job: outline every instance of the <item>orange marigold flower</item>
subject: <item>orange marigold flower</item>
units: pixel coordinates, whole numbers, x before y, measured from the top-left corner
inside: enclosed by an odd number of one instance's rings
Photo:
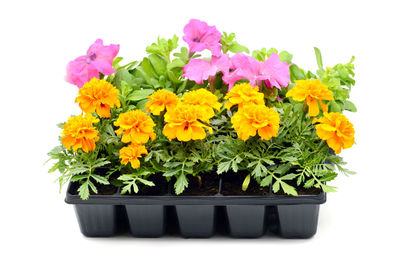
[[[267,107],[264,105],[248,104],[239,109],[231,119],[234,128],[237,132],[239,138],[245,141],[251,136],[255,136],[258,133],[261,139],[268,140],[272,138],[272,137],[276,137],[279,129],[280,118],[278,112],[271,108]]]
[[[114,123],[115,126],[119,126],[120,128],[114,132],[118,135],[122,134],[122,142],[127,143],[131,142],[137,144],[143,144],[147,143],[150,137],[154,142],[156,135],[153,128],[154,128],[155,124],[149,115],[140,110],[133,110],[128,112],[120,114],[118,118]]]
[[[202,114],[201,120],[206,121],[207,121],[215,115],[214,110],[215,109],[219,111],[222,105],[222,104],[218,102],[218,97],[209,91],[205,89],[199,89],[197,90],[189,91],[183,95],[182,100],[184,104],[193,105],[199,106],[202,110],[201,114]]]
[[[201,107],[194,105],[189,105],[181,103],[177,105],[174,109],[167,111],[164,118],[167,123],[164,127],[163,134],[170,140],[176,138],[180,141],[184,141],[204,139],[206,136],[205,128],[212,134],[212,128],[207,126],[199,121],[204,117],[204,111]]]
[[[323,140],[327,141],[328,146],[334,150],[336,154],[340,153],[342,148],[344,149],[352,147],[355,141],[354,137],[355,131],[351,122],[341,113],[332,112],[330,113],[324,113],[324,117],[319,118],[313,120],[313,123],[320,123],[316,125],[316,132],[319,137]]]
[[[308,112],[309,116],[316,116],[320,113],[318,102],[321,106],[324,112],[328,112],[328,106],[321,101],[324,100],[333,100],[333,93],[329,90],[327,86],[318,80],[312,80],[308,79],[306,80],[296,80],[296,85],[292,89],[287,92],[286,97],[292,97],[296,101],[302,101],[306,100],[308,107]]]
[[[146,98],[150,99],[150,101],[146,103],[145,110],[146,108],[146,112],[151,113],[154,115],[160,115],[160,113],[166,109],[168,110],[169,109],[174,107],[178,104],[179,100],[178,96],[175,94],[169,91],[163,89],[155,92],[151,95]]]
[[[91,113],[96,112],[100,118],[105,117],[111,117],[110,108],[115,106],[120,107],[120,102],[118,98],[119,91],[110,83],[104,80],[100,80],[95,77],[90,80],[90,81],[85,83],[79,91],[79,95],[74,102],[79,102],[80,108],[86,113]]]
[[[67,122],[62,128],[63,128],[61,135],[63,135],[61,140],[64,146],[68,149],[72,149],[76,152],[80,147],[86,153],[89,151],[94,150],[96,146],[95,142],[99,140],[98,131],[92,124],[100,121],[90,114],[86,114],[85,116],[80,115],[78,116],[70,117]]]
[[[259,105],[263,105],[265,104],[264,99],[264,94],[259,92],[259,90],[258,86],[253,87],[248,83],[241,83],[243,84],[238,84],[233,87],[227,94],[224,98],[224,99],[228,99],[228,101],[225,105],[225,107],[229,110],[232,106],[236,105],[240,108],[245,105],[251,103]]]
[[[132,143],[126,147],[121,148],[120,150],[120,154],[121,164],[126,165],[129,161],[132,167],[133,168],[139,168],[140,166],[140,162],[138,158],[140,158],[142,154],[147,155],[148,153],[147,149],[142,145]]]

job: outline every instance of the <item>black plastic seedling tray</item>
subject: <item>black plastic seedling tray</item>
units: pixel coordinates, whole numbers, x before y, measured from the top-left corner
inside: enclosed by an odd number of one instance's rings
[[[116,235],[129,228],[132,235],[136,237],[159,237],[175,232],[186,238],[207,238],[212,236],[217,232],[239,238],[255,238],[263,236],[267,230],[285,238],[311,238],[316,232],[318,223],[319,205],[326,201],[326,194],[291,196],[273,194],[245,196],[226,196],[219,193],[212,196],[178,196],[171,194],[171,185],[167,194],[161,196],[125,195],[120,195],[120,189],[113,195],[91,195],[88,200],[83,200],[77,195],[71,193],[71,183],[67,189],[66,202],[74,205],[81,232],[87,237],[104,237]],[[218,191],[221,192],[221,181]]]

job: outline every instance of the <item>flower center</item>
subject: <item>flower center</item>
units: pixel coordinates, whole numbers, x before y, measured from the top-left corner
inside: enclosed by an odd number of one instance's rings
[[[89,64],[96,59],[96,54],[93,52],[92,52],[87,56],[86,61],[86,63]]]
[[[197,38],[193,39],[193,42],[195,42],[199,43],[201,39],[200,37],[195,37]]]

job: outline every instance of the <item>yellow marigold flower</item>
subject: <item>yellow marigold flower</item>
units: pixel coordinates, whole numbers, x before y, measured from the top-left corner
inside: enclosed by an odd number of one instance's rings
[[[150,137],[154,142],[156,135],[153,128],[154,128],[155,124],[151,118],[147,114],[140,110],[133,110],[128,112],[120,114],[118,118],[114,123],[115,126],[121,127],[115,131],[117,135],[122,135],[122,142],[127,143],[131,142],[137,144],[143,144],[147,143]]]
[[[296,80],[296,85],[292,89],[287,92],[286,97],[292,97],[296,101],[302,101],[306,100],[308,107],[308,112],[309,116],[317,116],[320,112],[319,108],[318,103],[319,102],[324,112],[328,112],[328,106],[321,101],[324,100],[333,100],[333,93],[329,90],[327,86],[318,80],[312,80],[306,79],[308,80]]]
[[[279,129],[280,118],[278,112],[271,108],[267,107],[264,105],[248,104],[239,109],[231,119],[234,128],[237,132],[239,138],[245,141],[251,136],[255,136],[258,133],[261,139],[268,140],[272,138],[272,137],[276,137]]]
[[[62,128],[63,128],[61,135],[63,135],[61,140],[64,146],[68,149],[72,149],[76,152],[80,147],[86,153],[89,151],[94,150],[96,146],[95,142],[99,140],[98,131],[92,124],[100,121],[90,114],[86,114],[85,116],[80,115],[78,116],[70,117],[67,122]]]
[[[120,107],[120,102],[118,98],[119,91],[110,83],[104,80],[100,80],[95,77],[90,80],[90,81],[85,83],[79,91],[79,96],[76,98],[75,103],[79,102],[80,108],[86,113],[91,113],[96,112],[100,118],[105,117],[110,117],[110,108],[115,106]]]
[[[206,136],[205,128],[212,134],[212,128],[207,126],[199,121],[204,117],[204,111],[201,107],[194,105],[189,105],[181,103],[179,104],[173,109],[167,111],[164,118],[167,123],[164,127],[163,134],[170,140],[176,138],[180,141],[184,141],[204,139]]]
[[[215,109],[219,111],[222,105],[222,104],[218,102],[218,97],[209,91],[205,89],[199,89],[197,90],[189,91],[183,95],[182,100],[184,104],[193,105],[199,106],[202,110],[201,115],[202,115],[200,119],[204,121],[207,121],[215,115],[214,110]]]
[[[148,153],[147,149],[143,145],[131,143],[131,144],[126,147],[121,148],[120,150],[120,154],[121,164],[126,165],[129,161],[132,167],[133,168],[139,168],[140,166],[140,162],[138,158],[140,158],[143,154],[147,155]]]
[[[163,89],[155,92],[151,95],[146,98],[150,99],[150,101],[146,103],[145,110],[146,108],[146,112],[151,113],[154,115],[160,115],[160,113],[166,109],[168,110],[169,109],[174,107],[178,104],[179,100],[178,96],[171,92]]]
[[[259,92],[259,90],[258,86],[253,87],[248,83],[241,83],[243,84],[238,84],[233,87],[227,94],[224,98],[224,99],[228,99],[228,101],[225,105],[225,107],[229,110],[232,106],[236,105],[240,108],[245,105],[251,103],[259,105],[263,105],[265,104],[264,99],[264,94]]]
[[[319,118],[313,120],[313,123],[320,123],[316,125],[316,132],[319,137],[323,140],[327,141],[328,146],[334,150],[336,154],[340,153],[342,148],[344,149],[352,147],[355,141],[354,137],[355,131],[351,122],[341,113],[332,112],[330,113],[324,113],[324,117]]]

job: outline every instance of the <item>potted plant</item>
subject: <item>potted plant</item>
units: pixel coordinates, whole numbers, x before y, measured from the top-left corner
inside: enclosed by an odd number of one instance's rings
[[[237,42],[234,34],[220,33],[216,28],[193,18],[184,28],[184,40],[189,46],[178,49],[178,36],[168,39],[160,38],[145,49],[148,55],[141,60],[121,65],[122,57],[117,57],[119,45],[104,45],[100,39],[90,46],[86,54],[68,63],[66,81],[78,86],[76,101],[83,113],[70,118],[61,125],[60,145],[49,152],[50,159],[55,161],[49,172],[60,171],[58,181],[60,188],[69,182],[66,202],[74,204],[82,233],[88,236],[111,236],[117,231],[119,221],[127,219],[133,236],[162,236],[172,216],[176,216],[181,234],[185,237],[209,237],[215,233],[217,215],[225,215],[226,226],[234,237],[257,237],[263,235],[268,227],[275,223],[282,237],[310,237],[316,233],[319,205],[326,201],[326,193],[337,190],[326,183],[337,177],[337,170],[347,175],[353,173],[344,168],[345,163],[339,153],[354,144],[354,127],[343,114],[345,110],[355,112],[357,107],[348,99],[351,87],[355,84],[353,58],[347,63],[324,68],[320,51],[315,47],[318,69],[315,73],[304,70],[292,61],[292,55],[286,51],[277,52],[276,48],[256,50],[249,55],[249,50]],[[206,50],[211,53],[211,57],[201,57]]]

